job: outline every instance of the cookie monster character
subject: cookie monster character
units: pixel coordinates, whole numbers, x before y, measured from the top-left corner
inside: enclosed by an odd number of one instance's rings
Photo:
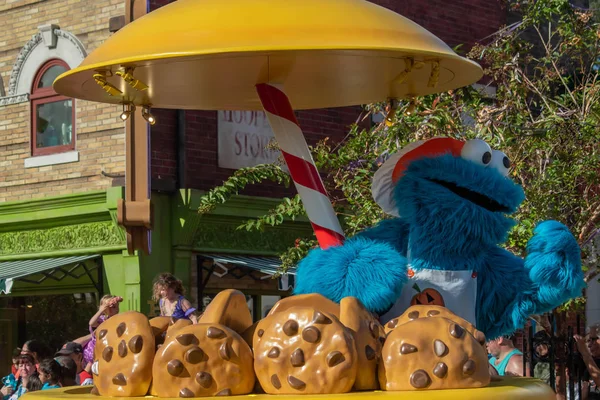
[[[539,224],[528,244],[525,260],[500,247],[515,222],[508,216],[515,212],[524,199],[523,189],[508,178],[510,162],[506,155],[479,139],[464,141],[448,138],[436,138],[413,143],[389,158],[375,174],[372,189],[374,198],[384,211],[397,218],[387,219],[349,239],[341,246],[313,250],[298,265],[296,294],[319,293],[336,302],[347,296],[357,297],[371,311],[380,315],[382,324],[398,316],[412,304],[430,304],[441,305],[474,324],[490,339],[511,333],[523,326],[529,316],[551,310],[569,299],[579,296],[584,285],[579,246],[567,227],[557,221],[546,221]]]

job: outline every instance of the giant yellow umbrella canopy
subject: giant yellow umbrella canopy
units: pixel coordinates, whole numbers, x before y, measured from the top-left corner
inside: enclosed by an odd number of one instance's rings
[[[106,103],[129,103],[165,108],[219,110],[258,110],[262,108],[254,86],[259,83],[281,84],[295,109],[308,109],[362,104],[396,98],[424,95],[461,87],[478,81],[482,75],[482,68],[475,63],[459,56],[441,40],[417,24],[387,9],[362,0],[178,0],[138,19],[115,34],[88,56],[80,66],[61,75],[54,83],[55,91],[70,97]]]

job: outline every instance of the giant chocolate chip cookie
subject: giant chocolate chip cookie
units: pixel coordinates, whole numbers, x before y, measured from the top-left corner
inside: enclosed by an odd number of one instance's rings
[[[219,395],[239,395],[251,393],[254,387],[255,377],[253,366],[252,352],[246,342],[234,331],[222,325],[214,324],[196,324],[179,329],[176,334],[167,339],[156,355],[152,370],[154,378],[153,385],[153,393],[160,397],[203,397]]]
[[[458,316],[445,307],[434,305],[415,305],[410,307],[400,316],[391,320],[385,324],[385,331],[387,335],[398,326],[416,319],[418,318],[439,317],[447,318],[456,322],[472,334],[479,343],[485,346],[486,339],[484,334],[469,322]]]
[[[382,389],[394,391],[432,389],[452,389],[482,387],[488,385],[490,381],[487,356],[486,352],[477,340],[458,323],[442,317],[430,317],[428,318],[417,318],[410,322],[397,326],[387,337],[382,353],[382,361],[379,365],[379,380]]]
[[[115,397],[127,397],[144,396],[147,392],[152,379],[152,365],[155,352],[155,344],[154,333],[145,315],[134,311],[129,311],[116,315],[102,323],[95,331],[97,339],[95,351],[98,360],[95,369],[94,383],[100,395]]]
[[[373,315],[367,310],[357,298],[351,297],[346,297],[341,300],[340,305],[340,322],[352,331],[356,343],[359,366],[356,379],[354,386],[354,390],[375,390],[379,388],[379,384],[377,374],[377,365],[381,356],[381,352],[385,338],[385,333],[383,328]]]
[[[218,324],[226,326],[239,334],[241,334],[253,324],[252,317],[247,304],[245,295],[240,291],[232,289],[220,291],[210,303],[198,321],[199,323]]]
[[[354,340],[351,332],[332,314],[302,307],[293,307],[273,314],[264,319],[255,333],[255,346],[254,350],[255,358],[254,367],[261,385],[267,394],[324,394],[345,393],[351,390],[356,378],[358,362]]]

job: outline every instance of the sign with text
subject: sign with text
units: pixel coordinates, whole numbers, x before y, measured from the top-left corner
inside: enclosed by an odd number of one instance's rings
[[[238,169],[263,164],[269,164],[275,162],[280,154],[280,150],[267,148],[270,142],[275,138],[264,111],[218,111],[218,166],[222,168]]]

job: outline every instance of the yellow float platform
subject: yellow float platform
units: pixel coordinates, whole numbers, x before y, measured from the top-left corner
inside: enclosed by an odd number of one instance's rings
[[[470,389],[444,390],[415,391],[411,392],[388,392],[384,391],[364,392],[330,395],[258,395],[236,396],[251,398],[255,400],[263,400],[281,398],[285,400],[323,400],[327,399],[352,400],[448,400],[456,399],[465,400],[483,399],[488,400],[512,399],[517,400],[555,400],[555,394],[550,387],[538,380],[527,378],[500,378],[499,380],[492,382],[490,386],[484,388]],[[33,392],[25,395],[26,399],[37,400],[91,400],[110,399],[90,394],[91,387],[69,387],[58,389]],[[114,399],[130,400],[133,398],[109,398]]]

